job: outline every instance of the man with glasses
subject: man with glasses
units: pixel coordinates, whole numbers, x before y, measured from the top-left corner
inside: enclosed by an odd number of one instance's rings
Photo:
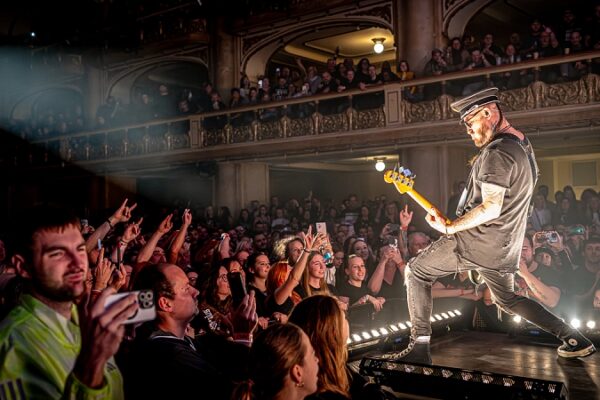
[[[500,109],[497,88],[488,88],[451,104],[451,108],[459,114],[468,134],[480,151],[472,163],[472,168],[457,211],[458,218],[448,224],[438,210],[432,209],[426,219],[430,226],[444,235],[409,262],[406,275],[408,304],[412,323],[411,340],[407,349],[392,356],[408,361],[431,363],[429,344],[431,332],[432,284],[440,277],[468,270],[476,270],[486,283],[496,304],[510,314],[517,314],[561,339],[564,343],[558,349],[558,355],[565,358],[585,357],[596,351],[594,345],[578,331],[568,325],[534,300],[516,295],[514,291],[514,273],[518,272],[522,245],[525,233],[529,207],[538,174],[538,169],[533,151],[526,137],[509,123]]]

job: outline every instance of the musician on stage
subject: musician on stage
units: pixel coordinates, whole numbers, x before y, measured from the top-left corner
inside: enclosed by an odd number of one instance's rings
[[[533,150],[525,135],[510,124],[500,109],[497,88],[488,88],[451,104],[451,108],[460,114],[460,119],[474,143],[480,150],[472,165],[466,188],[459,203],[456,220],[450,222],[434,207],[426,217],[428,224],[443,235],[409,262],[406,275],[407,297],[412,326],[409,346],[394,357],[410,362],[431,363],[430,347],[432,300],[431,287],[437,278],[466,270],[477,270],[491,291],[494,302],[506,312],[518,315],[560,338],[564,342],[558,349],[558,355],[565,358],[586,357],[597,351],[593,344],[578,331],[565,323],[534,300],[516,295],[514,291],[514,274],[518,273],[520,255],[526,228],[530,202],[537,179],[538,171]]]

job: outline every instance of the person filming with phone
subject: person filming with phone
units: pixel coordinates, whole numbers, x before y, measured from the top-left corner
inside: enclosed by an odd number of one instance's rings
[[[199,394],[198,390],[205,390],[206,398],[217,399],[229,399],[233,379],[238,380],[245,379],[244,368],[252,341],[252,334],[257,325],[256,305],[253,291],[246,295],[230,316],[233,332],[231,341],[222,336],[211,334],[199,336],[193,339],[186,335],[186,331],[191,321],[199,312],[197,296],[199,292],[191,285],[187,276],[181,268],[173,264],[152,264],[141,270],[134,283],[134,289],[139,290],[151,289],[156,300],[157,316],[156,321],[149,321],[137,329],[135,343],[131,353],[127,377],[128,392],[136,398],[152,399],[185,398],[192,394]],[[227,280],[227,274],[221,266],[220,280]]]
[[[124,335],[123,323],[137,312],[138,306],[135,295],[128,295],[105,308],[105,300],[116,291],[109,287],[99,294],[95,301],[91,301],[85,282],[89,267],[85,241],[80,231],[80,223],[77,217],[65,210],[53,207],[40,207],[21,214],[11,230],[15,252],[12,260],[24,285],[25,291],[18,304],[0,324],[0,388],[3,394],[9,391],[20,393],[23,398],[91,398],[124,399],[123,378],[112,356],[117,352]]]

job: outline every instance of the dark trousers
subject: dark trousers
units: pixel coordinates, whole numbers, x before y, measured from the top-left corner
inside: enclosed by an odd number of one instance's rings
[[[437,278],[455,273],[474,269],[478,271],[488,286],[492,294],[492,298],[496,304],[510,314],[517,314],[541,328],[562,339],[573,333],[574,329],[546,309],[542,305],[531,299],[519,296],[514,293],[514,273],[509,271],[504,272],[499,270],[481,267],[460,257],[457,253],[457,244],[454,236],[442,236],[409,262],[406,275],[407,289],[407,298],[412,327],[411,335],[415,338],[419,336],[431,336],[431,324],[432,300],[431,287]]]

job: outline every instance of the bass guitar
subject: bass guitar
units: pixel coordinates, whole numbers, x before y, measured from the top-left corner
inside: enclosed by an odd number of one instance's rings
[[[397,191],[401,194],[407,194],[429,214],[437,213],[445,219],[446,224],[450,224],[451,220],[446,217],[430,202],[414,189],[414,184],[416,176],[408,169],[398,165],[393,170],[389,170],[384,173],[384,182],[393,184]],[[483,281],[479,273],[474,270],[470,270],[468,273],[470,279],[473,284],[478,285],[482,283]]]

